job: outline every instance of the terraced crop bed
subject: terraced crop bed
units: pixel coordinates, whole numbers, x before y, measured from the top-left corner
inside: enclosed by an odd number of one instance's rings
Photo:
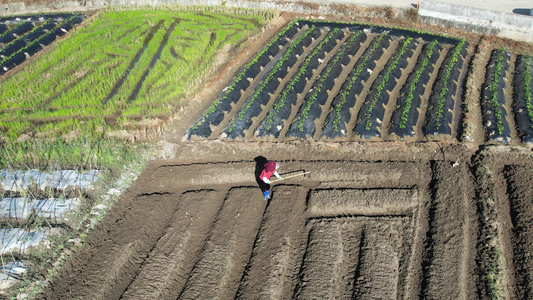
[[[368,25],[318,22],[299,20],[288,25],[253,59],[238,73],[235,78],[188,131],[187,139],[263,140],[276,141],[303,139],[334,141],[416,141],[435,140],[460,141],[463,136],[465,79],[474,50],[469,42],[424,33]],[[485,75],[480,97],[485,135],[484,141],[509,144],[514,139],[530,144],[533,115],[530,102],[532,85],[531,74],[533,66],[530,55],[513,55],[503,48],[494,50],[486,64],[486,70],[474,71]],[[518,131],[512,133],[510,128],[516,121]]]
[[[26,60],[28,58],[56,40],[56,38],[62,36],[76,25],[82,22],[85,16],[80,14],[58,14],[54,15],[31,16],[23,17],[8,17],[0,18],[0,76]]]
[[[172,117],[173,112],[186,105],[186,97],[196,89],[201,77],[210,72],[216,60],[228,55],[265,21],[259,15],[232,16],[222,12],[156,10],[141,9],[130,11],[106,11],[92,17],[73,35],[61,41],[33,63],[2,78],[2,92],[0,96],[0,138],[9,141],[17,140],[21,135],[35,135],[39,137],[54,137],[82,131],[88,135],[98,135],[98,129],[144,131],[158,131],[163,123]],[[34,21],[19,21],[16,28],[0,26],[0,46],[12,37],[19,37],[1,48],[0,61],[4,66],[30,50],[21,47],[30,39],[36,46],[46,43],[33,35],[50,30],[42,39],[52,36],[55,31],[63,32],[67,25],[71,26],[82,20],[80,15],[65,16],[61,15],[40,22],[41,16]],[[62,22],[56,21],[61,18],[66,19]],[[25,36],[23,30],[28,32]]]

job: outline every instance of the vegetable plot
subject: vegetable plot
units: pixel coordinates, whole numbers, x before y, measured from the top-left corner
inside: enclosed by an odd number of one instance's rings
[[[0,49],[0,76],[25,61],[29,57],[33,55],[54,41],[57,37],[61,36],[78,24],[82,22],[85,16],[80,14],[63,14],[59,15],[50,15],[23,17],[2,18],[0,21],[0,45],[3,45]]]
[[[298,20],[293,22],[284,30],[235,76],[234,80],[228,87],[198,119],[185,135],[189,140],[200,139],[284,140],[297,139],[353,140],[422,139],[422,126],[426,126],[425,134],[451,135],[458,132],[459,123],[453,121],[457,114],[454,109],[461,100],[457,95],[460,75],[466,72],[464,60],[469,47],[464,41],[413,31],[359,24],[338,23]],[[280,38],[287,43],[271,50],[272,44],[277,43]],[[261,69],[253,74],[247,74],[250,65]],[[236,86],[240,87],[239,92],[233,92]]]
[[[513,109],[515,113],[515,117],[518,131],[522,141],[528,143],[533,143],[533,110],[532,95],[533,79],[532,81],[533,65],[531,55],[519,55],[516,61],[516,69],[515,80]]]
[[[509,143],[511,138],[509,124],[506,118],[507,112],[505,107],[506,103],[506,97],[505,92],[506,84],[503,78],[506,78],[511,56],[511,54],[503,49],[493,50],[489,61],[487,67],[485,82],[483,86],[482,93],[481,105],[483,116],[483,120],[485,127],[485,135],[487,140],[505,143]]]

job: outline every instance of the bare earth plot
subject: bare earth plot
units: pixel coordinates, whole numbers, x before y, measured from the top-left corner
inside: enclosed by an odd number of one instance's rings
[[[492,275],[504,277],[502,290],[510,297],[526,298],[531,294],[529,255],[531,242],[529,196],[532,190],[528,183],[533,175],[530,152],[497,146],[474,155],[475,164],[463,160],[471,155],[465,149],[450,147],[440,152],[437,146],[420,146],[401,153],[389,146],[370,147],[363,153],[357,148],[346,149],[342,154],[337,147],[304,145],[254,146],[238,144],[219,146],[210,143],[185,145],[176,159],[153,163],[88,239],[87,244],[74,254],[69,263],[50,283],[42,298],[141,299],[263,299],[357,298],[372,299],[452,298],[461,299],[484,297],[493,292],[487,279],[491,269],[476,260],[490,261],[491,253],[485,242],[488,235],[498,243],[502,272]],[[254,161],[249,157],[264,149],[281,163],[283,170],[311,172],[309,177],[298,177],[273,185],[273,200],[265,202],[253,179]],[[485,222],[493,217],[501,226],[493,233]],[[200,154],[199,148],[220,154]],[[219,161],[219,156],[226,156],[227,160]]]
[[[39,299],[348,299],[474,299],[498,296],[511,299],[531,299],[533,267],[530,256],[533,242],[531,201],[533,172],[531,151],[526,145],[528,116],[522,118],[526,125],[522,130],[515,116],[529,109],[512,91],[518,84],[508,84],[532,68],[525,55],[520,61],[505,49],[461,44],[460,40],[414,34],[412,39],[402,33],[342,24],[336,28],[324,23],[302,22],[281,32],[287,35],[274,41],[257,60],[258,66],[241,61],[243,76],[238,76],[215,96],[204,101],[207,108],[214,99],[221,100],[215,109],[197,109],[190,114],[188,123],[175,126],[169,141],[179,141],[170,159],[154,161],[88,237],[86,244],[74,253],[63,269],[50,280]],[[265,203],[254,179],[255,157],[261,155],[281,163],[281,175],[304,170],[311,174],[273,184],[273,199]],[[439,107],[440,90],[449,83],[451,92]],[[464,92],[464,82],[474,87]],[[483,66],[475,73],[469,66]]]

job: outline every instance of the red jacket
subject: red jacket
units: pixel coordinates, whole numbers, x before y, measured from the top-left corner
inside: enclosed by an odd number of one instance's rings
[[[271,177],[274,172],[276,172],[276,162],[272,161],[265,163],[263,171],[261,173],[260,178],[261,180],[265,177],[270,180]]]

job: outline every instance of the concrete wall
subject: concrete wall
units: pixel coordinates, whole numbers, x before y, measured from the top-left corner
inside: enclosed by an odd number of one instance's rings
[[[533,42],[533,17],[529,16],[500,12],[484,9],[440,2],[427,0],[428,1],[420,1],[419,16],[423,22],[433,25],[439,25],[456,28],[478,33],[494,34],[503,37],[529,42]]]

